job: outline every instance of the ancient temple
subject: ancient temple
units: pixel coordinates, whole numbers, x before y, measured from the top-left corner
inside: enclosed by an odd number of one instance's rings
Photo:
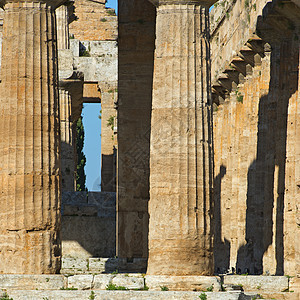
[[[300,194],[300,114],[299,95],[300,3],[296,0],[279,1],[253,0],[228,1],[182,0],[120,0],[118,16],[101,1],[78,0],[65,2],[57,0],[35,1],[4,0],[2,1],[0,101],[0,274],[52,274],[61,272],[61,258],[89,260],[106,257],[106,264],[113,262],[114,268],[124,272],[145,272],[149,275],[182,276],[225,274],[278,275],[300,276],[299,208]],[[102,107],[102,149],[101,193],[76,192],[76,125],[84,103],[101,103]]]

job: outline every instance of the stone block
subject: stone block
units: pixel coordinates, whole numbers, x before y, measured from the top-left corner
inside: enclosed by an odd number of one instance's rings
[[[62,267],[61,272],[67,274],[65,273],[71,274],[78,273],[87,272],[88,268],[88,260],[84,258],[63,257],[62,257]]]
[[[201,291],[205,291],[213,286],[213,291],[221,291],[221,286],[220,282],[217,277],[211,276],[174,276],[152,275],[145,275],[145,283],[148,288],[152,290],[160,291],[162,286],[166,287],[170,290],[175,290],[173,291],[180,290]]]
[[[135,275],[131,274],[127,275],[121,274],[119,274],[112,278],[112,284],[114,284],[117,286],[122,286],[128,289],[136,289],[140,290],[144,289],[144,278],[140,275]]]
[[[105,290],[106,288],[111,282],[114,276],[115,275],[107,274],[99,274],[94,276],[94,280],[93,287],[94,289]]]
[[[105,271],[105,263],[106,263],[105,259],[101,258],[90,258],[88,259],[89,263],[89,271],[97,273],[104,273]]]
[[[135,272],[142,273],[146,273],[147,267],[147,258],[134,258],[130,261],[126,258],[118,258],[119,262],[118,266],[118,270],[121,272],[131,272],[129,273]]]
[[[259,276],[253,275],[249,276],[229,275],[225,275],[224,278],[224,286],[229,286],[238,285],[243,287],[244,291],[257,291],[259,294],[263,289],[263,291],[282,292],[288,290],[289,286],[289,279],[284,276]]]
[[[82,258],[97,257],[115,257],[116,242],[115,231],[115,218],[102,218],[94,216],[64,216],[62,219],[62,248],[63,256]]]
[[[102,258],[102,259],[105,263],[105,272],[110,273],[114,272],[114,271],[118,270],[118,258]]]
[[[116,193],[110,192],[89,192],[88,197],[88,204],[97,206],[98,210],[98,216],[101,217],[115,217],[116,215]]]
[[[76,288],[80,290],[92,289],[93,279],[93,275],[75,275],[68,277],[68,279],[67,288]]]
[[[59,289],[64,287],[64,275],[18,275],[4,274],[0,274],[0,289],[9,289],[30,290],[30,289],[52,290]]]
[[[87,192],[77,192],[71,191],[73,192],[63,191],[62,194],[62,204],[71,203],[82,204],[87,203]]]
[[[165,292],[157,291],[105,291],[95,290],[94,293],[95,299],[124,300],[150,300],[154,299],[159,300],[172,300],[176,299],[185,300],[199,300],[201,293],[197,292],[183,292],[169,291]],[[46,299],[53,300],[73,300],[75,299],[80,300],[84,300],[89,299],[92,291],[81,291],[77,290],[73,291],[39,291],[35,290],[33,291],[8,291],[9,296],[15,300],[33,300],[31,299],[40,300]],[[213,293],[206,292],[207,300],[250,300],[252,296],[244,295],[240,293],[236,292],[227,293],[221,292],[211,292]],[[281,298],[286,300],[289,298]]]
[[[289,285],[289,289],[290,291],[294,291],[296,293],[300,293],[300,277],[292,277],[291,279],[290,277]]]

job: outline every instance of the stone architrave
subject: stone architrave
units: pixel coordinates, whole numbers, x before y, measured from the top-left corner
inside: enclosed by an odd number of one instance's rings
[[[150,149],[150,191],[149,212],[150,216],[149,231],[149,247],[148,274],[160,275],[211,275],[213,271],[212,200],[211,193],[213,173],[212,162],[212,121],[210,87],[210,55],[208,7],[215,1],[183,0],[149,0],[157,6],[156,33],[156,44],[154,70]]]
[[[60,223],[60,150],[59,110],[57,82],[58,81],[55,9],[62,1],[58,0],[35,1],[1,0],[0,5],[5,8],[4,15],[3,42],[0,93],[1,97],[0,106],[0,243],[0,273],[29,274],[55,273],[59,272],[61,260]]]

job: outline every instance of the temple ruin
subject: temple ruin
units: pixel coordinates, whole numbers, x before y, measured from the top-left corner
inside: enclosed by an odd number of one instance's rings
[[[235,274],[254,278],[268,278],[284,281],[298,298],[300,290],[300,122],[299,70],[300,66],[300,1],[296,0],[127,0],[119,1],[117,17],[114,10],[105,7],[106,1],[77,0],[73,1],[53,0],[0,0],[1,73],[0,130],[0,274],[83,274],[94,277],[90,289],[96,286],[96,275],[116,271],[122,273],[147,273],[141,282],[159,289],[158,281],[175,290],[200,290],[223,285],[234,286]],[[101,192],[76,191],[76,126],[84,103],[101,103]],[[105,289],[105,284],[98,283],[99,290]]]

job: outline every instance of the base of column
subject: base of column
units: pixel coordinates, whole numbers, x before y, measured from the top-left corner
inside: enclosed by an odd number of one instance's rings
[[[21,231],[9,232],[0,235],[1,242],[0,259],[0,274],[56,274],[60,272],[61,262],[61,249],[59,245],[56,231],[43,231],[35,232],[37,231],[28,232],[25,230],[19,230]]]
[[[147,274],[150,275],[174,275],[178,276],[199,275],[213,275],[213,253],[208,251],[207,250],[207,246],[199,246],[200,242],[199,240],[152,240],[152,245],[150,244]]]

